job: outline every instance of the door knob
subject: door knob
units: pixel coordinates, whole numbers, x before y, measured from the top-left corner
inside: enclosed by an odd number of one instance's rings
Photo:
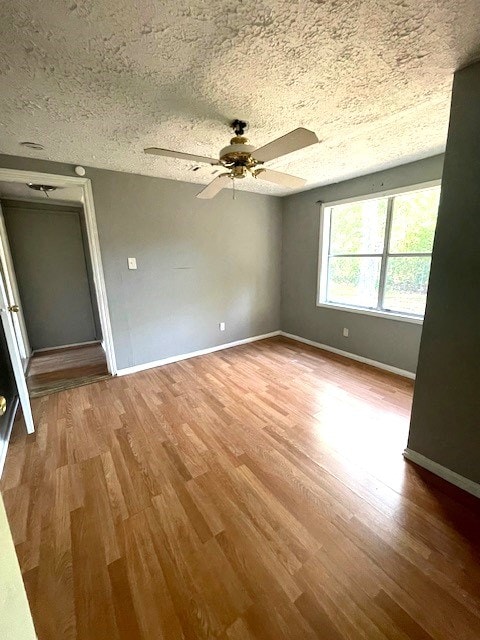
[[[19,306],[20,305],[15,304],[8,307],[8,308],[10,312],[18,313],[20,309]]]
[[[4,396],[0,396],[0,416],[4,415],[6,411],[7,407],[7,402],[5,397]]]

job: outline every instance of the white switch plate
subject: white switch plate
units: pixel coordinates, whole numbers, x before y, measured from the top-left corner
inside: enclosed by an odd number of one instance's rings
[[[347,328],[343,328],[343,336],[345,337],[349,337],[349,329]]]
[[[220,331],[225,331],[225,322],[221,322],[220,321],[219,326]]]
[[[131,270],[135,270],[137,269],[137,265],[136,258],[128,258],[128,269]]]

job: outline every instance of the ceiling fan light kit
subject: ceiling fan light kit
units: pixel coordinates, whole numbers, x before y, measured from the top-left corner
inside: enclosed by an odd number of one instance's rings
[[[315,133],[302,127],[296,129],[258,149],[248,143],[248,139],[244,135],[247,123],[239,119],[232,121],[231,126],[235,134],[228,145],[220,151],[218,160],[202,156],[153,147],[144,149],[145,153],[205,163],[215,166],[222,166],[228,171],[219,175],[209,184],[197,194],[197,198],[206,199],[213,198],[217,193],[228,185],[228,180],[243,179],[250,174],[255,178],[265,180],[289,188],[301,188],[306,183],[304,179],[263,167],[264,163],[319,142]]]
[[[26,186],[33,190],[43,192],[48,199],[49,197],[49,192],[56,191],[58,187],[50,185],[41,184],[33,183],[26,183]]]

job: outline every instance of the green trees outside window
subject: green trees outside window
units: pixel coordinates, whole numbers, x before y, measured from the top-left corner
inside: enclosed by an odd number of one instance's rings
[[[323,302],[422,317],[424,313],[431,258],[440,194],[440,186],[427,189],[386,197],[332,206],[324,210],[327,221],[323,231],[329,235],[324,240],[323,246],[328,248],[328,258],[324,263],[327,269],[326,283]]]

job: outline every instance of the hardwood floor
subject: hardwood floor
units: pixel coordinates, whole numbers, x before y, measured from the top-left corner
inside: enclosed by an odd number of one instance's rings
[[[411,382],[282,338],[275,338],[199,357],[122,378],[114,378],[34,400],[37,434],[27,437],[18,422],[8,455],[1,485],[39,640],[161,640],[219,638],[223,640],[319,639],[324,640],[472,640],[480,638],[480,502],[403,460],[401,453],[406,443],[412,391]]]
[[[79,345],[34,353],[30,360],[27,375],[27,383],[31,397],[37,397],[62,390],[87,384],[109,376],[105,353],[100,343]]]

